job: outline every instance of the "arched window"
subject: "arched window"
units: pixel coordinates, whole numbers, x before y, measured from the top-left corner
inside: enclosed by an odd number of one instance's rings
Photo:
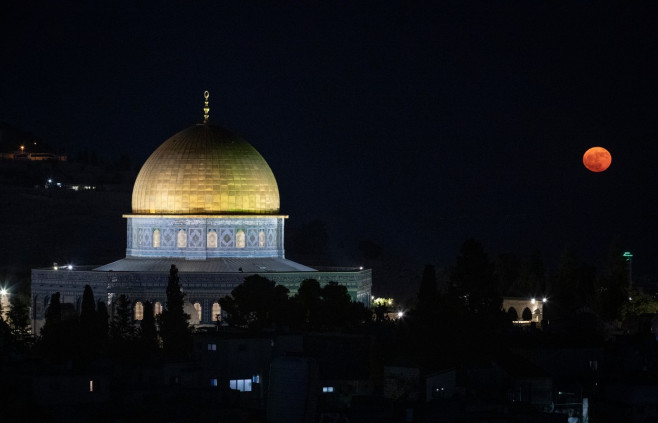
[[[161,235],[159,229],[156,228],[155,230],[154,228],[152,240],[153,242],[153,248],[159,248],[161,245]]]
[[[518,315],[518,313],[514,307],[510,307],[507,312],[508,319],[512,321],[517,321],[519,320]]]
[[[156,302],[154,305],[154,315],[156,316],[162,313],[162,305],[160,302]]]
[[[264,231],[261,230],[259,233],[258,237],[259,247],[265,247],[265,235]]]
[[[218,302],[214,302],[212,306],[212,321],[221,321],[221,307],[219,303]]]
[[[532,313],[528,307],[525,307],[522,313],[522,320],[527,321],[533,320],[532,319]]]
[[[180,248],[186,248],[187,244],[187,235],[184,229],[180,229],[178,232],[177,237],[177,247]]]
[[[194,303],[194,307],[197,313],[199,322],[202,320],[202,308],[200,303],[199,302],[195,302],[197,303]]]
[[[236,248],[245,248],[246,244],[246,238],[245,234],[243,230],[238,230],[236,234]]]
[[[217,248],[218,244],[218,238],[216,230],[212,229],[208,231],[207,236],[207,248]]]
[[[140,302],[136,302],[134,308],[134,319],[140,321],[143,319],[143,304]]]

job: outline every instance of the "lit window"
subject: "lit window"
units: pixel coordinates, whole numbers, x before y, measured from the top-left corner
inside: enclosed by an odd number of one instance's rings
[[[231,389],[237,390],[243,392],[251,392],[252,390],[252,380],[250,379],[241,379],[239,380],[230,380],[230,384],[229,385]]]
[[[89,382],[89,392],[94,392],[94,382],[95,381],[91,380]]]
[[[207,248],[217,248],[218,244],[218,238],[216,230],[212,229],[208,231],[207,236]]]
[[[246,236],[243,230],[238,230],[237,234],[236,235],[236,248],[245,248],[246,244]]]
[[[135,303],[134,312],[134,316],[135,320],[141,321],[143,318],[143,306],[141,302],[137,302]]]
[[[196,302],[194,305],[195,310],[196,310],[199,322],[201,321],[202,315],[202,308],[200,304],[201,303]]]
[[[211,378],[210,381],[210,386],[213,387],[217,387],[218,385],[218,379],[216,378]]]
[[[187,245],[187,235],[185,231],[186,230],[181,229],[178,231],[177,238],[177,247],[180,248],[185,248]]]
[[[212,321],[221,321],[221,307],[219,303],[218,302],[214,302],[212,306]]]
[[[153,232],[153,248],[159,248],[161,244],[161,237],[159,229],[155,229]]]
[[[160,302],[156,302],[154,305],[154,315],[156,316],[160,314],[162,314],[162,305]]]
[[[212,345],[210,342],[208,345],[207,343],[208,349],[208,351],[216,351],[217,349],[217,344],[212,343]]]
[[[258,375],[253,375],[252,378],[252,383],[260,383],[260,375],[256,374]]]
[[[323,387],[322,390],[323,393],[332,393],[334,392],[334,388],[333,386],[329,386],[327,387]]]

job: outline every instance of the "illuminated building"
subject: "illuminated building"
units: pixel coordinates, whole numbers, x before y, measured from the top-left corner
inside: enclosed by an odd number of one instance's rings
[[[249,275],[258,274],[285,286],[294,294],[304,279],[316,279],[322,284],[334,281],[346,286],[353,299],[369,305],[371,295],[371,270],[356,268],[344,268],[320,271],[286,259],[284,253],[284,223],[287,216],[280,214],[280,199],[276,180],[266,161],[249,143],[226,129],[208,122],[208,96],[206,92],[204,121],[172,136],[153,152],[142,167],[134,185],[132,199],[132,213],[124,215],[127,221],[127,245],[125,258],[99,267],[75,265],[72,269],[61,266],[32,270],[32,293],[33,327],[36,334],[42,325],[50,297],[60,291],[62,301],[79,308],[85,283],[90,285],[97,299],[111,304],[118,295],[124,294],[129,297],[138,318],[143,312],[143,302],[150,301],[158,312],[165,304],[170,265],[176,265],[187,301],[186,312],[191,314],[191,324],[212,324],[221,312],[217,299],[228,294]]]

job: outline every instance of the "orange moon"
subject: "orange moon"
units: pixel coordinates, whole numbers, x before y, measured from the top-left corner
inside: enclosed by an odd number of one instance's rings
[[[608,150],[602,147],[596,147],[591,148],[586,151],[583,157],[583,163],[585,167],[589,170],[593,172],[602,172],[606,170],[610,166],[611,162],[611,155]]]

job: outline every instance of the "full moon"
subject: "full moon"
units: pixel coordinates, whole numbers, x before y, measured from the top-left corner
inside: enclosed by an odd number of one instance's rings
[[[583,163],[585,167],[589,170],[593,172],[603,172],[610,166],[611,162],[611,155],[608,150],[602,147],[597,147],[590,148],[586,151],[583,157]]]

